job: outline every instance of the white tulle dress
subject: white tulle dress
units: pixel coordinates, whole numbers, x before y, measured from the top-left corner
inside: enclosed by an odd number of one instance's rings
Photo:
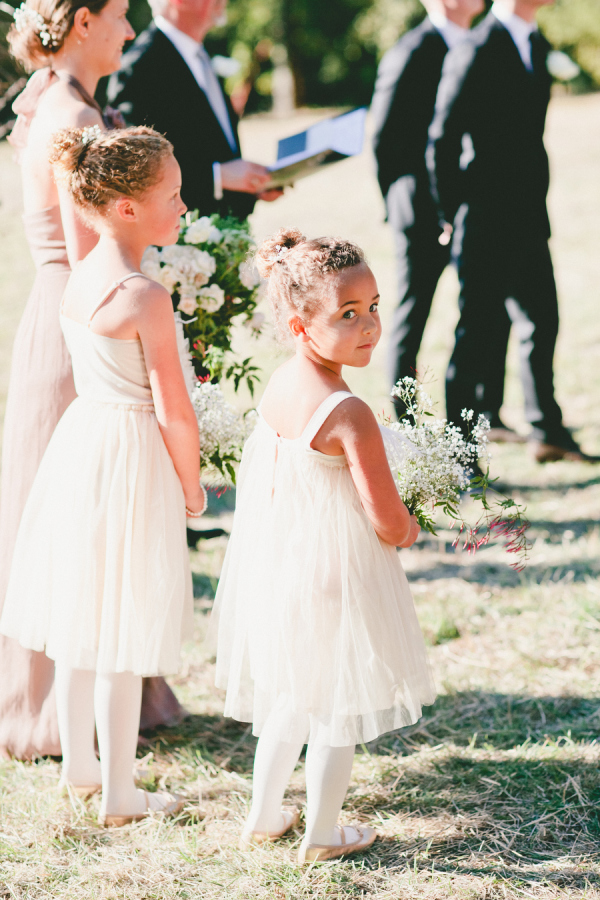
[[[312,740],[336,747],[371,741],[380,734],[415,722],[421,716],[421,707],[434,701],[435,689],[410,590],[396,550],[378,537],[363,509],[344,456],[327,456],[311,448],[311,443],[333,409],[352,394],[337,391],[318,408],[298,440],[281,439],[261,416],[245,447],[239,473],[235,517],[216,598],[212,626],[217,645],[216,686],[226,689],[225,715],[252,724],[258,736],[267,717],[278,719],[280,740]]]
[[[192,631],[192,587],[186,536],[185,503],[181,485],[158,427],[141,341],[112,339],[61,314],[61,325],[72,359],[77,396],[59,421],[40,465],[21,520],[0,627],[1,632],[63,664],[104,673],[130,671],[143,676],[165,675],[179,670],[181,640]],[[97,309],[116,288],[118,281],[102,299]]]

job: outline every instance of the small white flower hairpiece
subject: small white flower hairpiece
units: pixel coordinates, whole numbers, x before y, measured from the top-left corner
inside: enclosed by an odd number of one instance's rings
[[[81,138],[81,142],[85,145],[89,144],[98,139],[102,136],[102,132],[99,126],[97,124],[92,126],[88,126],[83,129]]]
[[[275,250],[275,262],[281,262],[288,253],[291,248],[281,245],[276,245]]]
[[[48,24],[42,15],[38,12],[26,6],[26,2],[22,2],[20,6],[14,9],[13,16],[15,23],[16,30],[19,32],[23,31],[28,25],[32,25],[35,32],[39,35],[43,47],[56,46],[57,42],[56,37],[50,32]]]

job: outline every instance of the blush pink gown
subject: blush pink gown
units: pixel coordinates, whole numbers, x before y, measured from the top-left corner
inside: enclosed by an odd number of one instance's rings
[[[4,425],[0,504],[0,613],[4,602],[16,536],[22,513],[41,459],[59,419],[76,396],[70,358],[59,323],[59,306],[70,273],[59,207],[55,206],[24,217],[26,235],[36,267],[35,281],[15,337]],[[42,755],[61,755],[54,692],[54,662],[41,653],[24,649],[16,641],[0,635],[0,755],[29,759]],[[180,721],[184,712],[163,678],[144,679],[141,729]],[[53,79],[48,70],[39,70],[32,77],[14,107],[19,116],[12,142],[19,151],[22,147],[38,101]]]

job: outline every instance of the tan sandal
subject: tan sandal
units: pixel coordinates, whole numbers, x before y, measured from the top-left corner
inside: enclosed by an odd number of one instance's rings
[[[259,846],[265,843],[274,841],[281,837],[298,824],[300,817],[299,809],[293,808],[284,808],[281,810],[284,820],[284,826],[279,831],[273,832],[243,831],[238,843],[238,849],[243,850],[249,850]]]
[[[59,782],[59,788],[64,794],[68,795],[72,794],[81,799],[82,800],[86,800],[96,794],[101,792],[103,786],[99,783],[95,783],[84,785],[76,785],[67,781],[65,782]]]
[[[336,825],[341,834],[341,843],[337,845],[320,845],[302,842],[298,854],[298,860],[299,864],[318,862],[337,858],[365,850],[373,844],[376,839],[377,835],[374,829],[364,826],[353,825],[359,836],[357,840],[346,842],[344,826]]]
[[[169,794],[173,799],[169,802],[159,809],[152,809],[149,804],[149,793],[144,790],[146,805],[146,810],[141,813],[130,815],[103,814],[98,817],[99,825],[107,827],[120,827],[143,820],[153,814],[157,813],[165,816],[172,817],[178,815],[183,808],[186,802],[186,798],[176,794]]]

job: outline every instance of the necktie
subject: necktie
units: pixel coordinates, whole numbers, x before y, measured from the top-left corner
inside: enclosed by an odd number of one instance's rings
[[[544,49],[539,31],[536,29],[530,35],[529,40],[531,51],[531,67],[534,74],[539,75],[541,70],[543,70],[545,63]]]
[[[223,94],[209,57],[203,46],[200,46],[198,50],[198,58],[201,64],[204,78],[204,90],[210,105],[215,115],[219,122],[231,149],[237,151],[237,145]]]

